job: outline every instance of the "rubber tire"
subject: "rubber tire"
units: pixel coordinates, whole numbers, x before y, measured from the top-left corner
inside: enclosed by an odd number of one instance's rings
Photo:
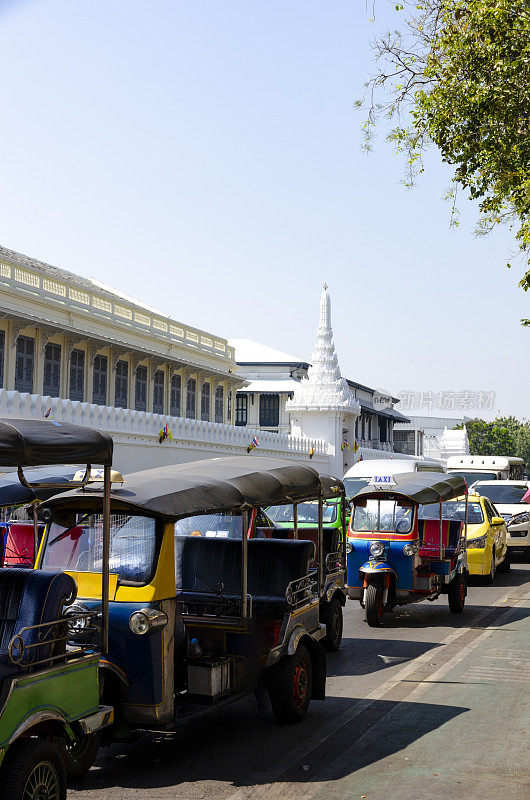
[[[68,746],[65,739],[62,739],[59,746],[60,753],[64,763],[68,782],[81,780],[88,773],[96,758],[100,747],[100,737],[99,733],[93,733],[77,739],[73,748]],[[78,753],[74,752],[77,745]]]
[[[372,627],[378,627],[382,624],[383,616],[383,587],[379,584],[370,583],[367,588],[366,592],[365,607],[365,614],[368,625]]]
[[[294,655],[283,657],[278,664],[271,668],[268,684],[268,692],[273,712],[278,722],[291,724],[301,721],[306,715],[312,694],[312,666],[310,654],[306,646],[300,643]],[[301,666],[305,671],[307,679],[305,697],[301,704],[295,700],[295,682],[298,670]]]
[[[56,777],[58,794],[56,800],[66,800],[67,792],[67,785],[65,769],[61,756],[57,747],[41,738],[20,738],[9,747],[0,774],[0,799],[5,800],[22,800],[26,784],[32,772],[40,763],[45,762],[52,767]]]
[[[448,589],[448,599],[450,612],[454,614],[463,612],[465,603],[466,587],[465,577],[461,572],[450,582]]]
[[[497,573],[510,573],[511,569],[511,557],[509,549],[507,547],[506,551],[505,558],[497,568]]]
[[[342,605],[338,597],[334,596],[329,604],[325,604],[322,609],[322,621],[326,626],[326,634],[322,641],[324,648],[329,652],[337,651],[340,647],[343,633],[343,614]]]
[[[493,584],[495,580],[496,574],[495,551],[495,547],[493,547],[492,550],[491,564],[490,573],[486,576],[486,582],[489,584]]]

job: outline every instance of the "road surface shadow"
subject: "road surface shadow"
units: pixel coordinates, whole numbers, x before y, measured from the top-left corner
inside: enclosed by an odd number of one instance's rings
[[[371,638],[356,638],[344,637],[340,648],[336,653],[327,653],[327,673],[328,677],[347,675],[352,676],[367,675],[397,665],[406,663],[415,659],[428,651],[440,647],[439,643],[418,641]]]
[[[112,746],[101,751],[95,766],[84,780],[75,787],[88,797],[92,791],[110,790],[114,787],[136,790],[161,789],[165,787],[181,788],[190,796],[189,785],[186,791],[183,785],[198,782],[220,782],[235,787],[256,787],[282,781],[309,782],[318,780],[318,773],[329,768],[333,761],[333,778],[344,777],[373,762],[398,752],[413,742],[470,709],[463,707],[417,703],[374,700],[354,720],[347,719],[341,728],[322,741],[321,737],[308,741],[309,750],[302,754],[293,752],[293,760],[289,764],[289,753],[304,743],[314,703],[310,709],[308,718],[298,725],[280,727],[268,716],[261,715],[258,723],[249,717],[249,709],[236,709],[196,723],[177,733],[145,734],[133,744]],[[391,735],[378,737],[377,746],[345,752],[376,724],[391,713]],[[348,700],[347,706],[357,703],[358,698]],[[341,698],[330,698],[334,703],[341,702]]]
[[[451,614],[448,608],[438,605],[428,606],[417,604],[413,604],[394,609],[392,613],[385,613],[382,627],[386,629],[394,629],[411,628],[411,629],[444,627],[449,628],[484,628],[494,625],[511,624],[514,620],[514,616],[504,617],[505,612],[512,608],[518,615],[518,619],[523,619],[530,615],[530,610],[513,606],[509,604],[495,607],[479,605],[470,605],[466,603],[464,610],[461,614]]]

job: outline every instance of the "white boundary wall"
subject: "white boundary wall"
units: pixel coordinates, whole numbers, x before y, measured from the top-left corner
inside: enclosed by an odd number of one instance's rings
[[[125,474],[143,469],[223,455],[245,454],[254,434],[258,437],[259,447],[249,453],[249,462],[253,454],[268,457],[286,459],[310,465],[322,473],[329,469],[328,443],[323,440],[268,432],[230,425],[105,406],[1,389],[0,394],[0,417],[27,418],[43,418],[51,408],[49,419],[92,427],[110,433],[114,440],[114,466]],[[159,443],[160,429],[167,424],[171,431],[174,439]],[[311,448],[314,452],[310,459]]]

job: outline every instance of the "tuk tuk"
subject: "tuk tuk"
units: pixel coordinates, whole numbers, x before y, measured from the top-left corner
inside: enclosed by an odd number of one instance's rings
[[[424,600],[434,600],[442,594],[447,594],[451,613],[463,612],[466,594],[467,559],[466,550],[467,526],[467,485],[461,477],[424,472],[389,476],[377,476],[351,500],[353,505],[348,536],[347,577],[349,598],[358,600],[365,610],[366,620],[370,626],[380,626],[384,611],[390,611],[396,606]],[[444,502],[461,497],[465,498],[464,520],[444,519]],[[420,513],[421,507],[437,504],[438,512],[436,520]]]
[[[263,458],[227,457],[157,468],[124,476],[123,486],[112,489],[110,500],[110,550],[103,552],[101,532],[101,489],[88,487],[56,497],[46,503],[50,518],[39,554],[38,567],[64,569],[77,580],[78,598],[72,609],[87,620],[101,609],[101,573],[107,585],[109,614],[109,650],[101,663],[103,701],[115,709],[115,723],[105,736],[106,741],[128,739],[134,729],[172,729],[185,720],[251,693],[267,690],[275,717],[282,722],[298,722],[305,716],[311,699],[324,699],[326,673],[324,648],[321,643],[326,631],[319,621],[319,588],[323,581],[322,563],[311,571],[316,549],[312,541],[252,537],[253,526],[262,507],[317,499],[322,506],[325,487],[316,469]],[[72,640],[90,642],[92,633],[79,625]]]
[[[77,594],[73,578],[61,571],[37,571],[24,567],[0,568],[0,797],[4,800],[63,800],[66,796],[66,762],[84,749],[89,737],[113,721],[113,709],[100,704],[99,668],[101,653],[83,646],[69,647],[69,619],[72,624],[85,623],[72,612],[67,618],[64,608],[69,612]],[[65,488],[58,479],[54,486],[28,482],[24,468],[73,460],[87,463],[85,477],[78,484],[86,482],[91,463],[103,464],[105,490],[101,497],[109,498],[113,443],[109,436],[87,428],[54,421],[25,419],[1,419],[0,424],[0,464],[16,468],[19,482],[27,499],[35,498],[40,492]],[[108,509],[103,501],[102,531],[106,548],[108,543],[109,521]],[[107,622],[103,614],[100,625],[105,653]]]
[[[267,516],[274,528],[257,528],[257,534],[275,538],[310,540],[314,542],[323,566],[323,580],[321,585],[320,606],[320,621],[326,626],[326,635],[321,642],[327,651],[339,650],[342,639],[343,625],[343,610],[346,600],[345,588],[346,582],[346,553],[345,540],[347,528],[349,505],[344,493],[343,483],[329,476],[321,476],[323,487],[327,487],[324,496],[322,505],[317,501],[312,501],[274,506],[266,509]],[[322,526],[322,550],[319,549],[319,526]]]
[[[4,474],[0,478],[0,567],[24,566],[32,568],[44,529],[44,522],[38,518],[37,505],[44,500],[63,490],[65,491],[73,487],[79,467],[47,466],[25,471],[26,486],[22,484],[16,471]],[[82,480],[82,476],[77,478],[78,482]]]

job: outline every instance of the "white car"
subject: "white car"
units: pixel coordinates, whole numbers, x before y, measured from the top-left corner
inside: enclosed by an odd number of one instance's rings
[[[499,513],[505,519],[508,534],[507,543],[510,552],[519,551],[530,556],[530,504],[521,502],[522,498],[530,487],[530,482],[521,480],[497,480],[493,481],[476,481],[471,488],[474,492],[486,497],[493,503]]]

